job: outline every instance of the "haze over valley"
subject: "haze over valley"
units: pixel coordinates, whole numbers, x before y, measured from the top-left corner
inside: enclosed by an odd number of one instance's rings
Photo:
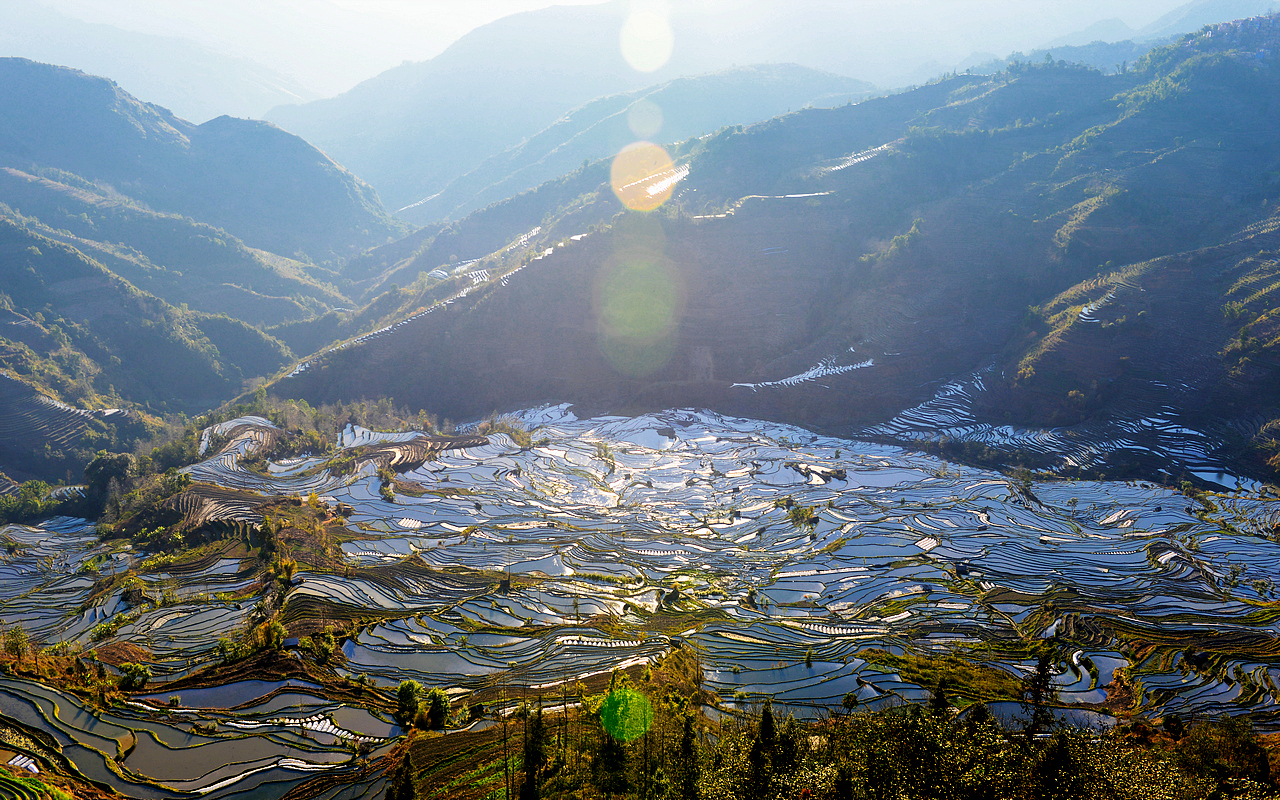
[[[1011,3],[484,3],[15,0],[0,11],[0,575],[0,797],[670,797],[1274,797],[1280,789],[1280,595],[1280,215],[1280,15],[1251,0]]]

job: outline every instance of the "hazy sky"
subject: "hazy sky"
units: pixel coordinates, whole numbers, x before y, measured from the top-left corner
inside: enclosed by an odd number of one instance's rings
[[[250,58],[292,76],[322,95],[335,94],[405,60],[425,60],[436,55],[462,35],[476,27],[511,14],[554,5],[592,4],[601,0],[564,0],[554,3],[543,0],[44,0],[45,4],[84,21],[109,24],[137,32],[187,38],[226,53]]]
[[[183,37],[233,55],[248,57],[292,76],[321,95],[332,95],[403,61],[429,59],[471,29],[509,14],[554,5],[595,4],[597,0],[326,0],[42,0],[70,16],[146,33]],[[977,51],[1003,56],[1012,51],[1030,49],[1104,19],[1117,17],[1133,28],[1141,28],[1187,0],[896,0],[677,0],[669,5],[676,15],[703,20],[744,44],[744,51],[769,54],[773,38],[788,40],[778,59],[805,62],[806,36],[811,38],[814,58],[825,52],[823,67],[880,83],[890,75],[856,74],[887,61],[899,47],[914,61],[923,48],[936,55],[938,64],[949,67]],[[790,24],[812,27],[800,36],[772,37],[775,31]],[[847,31],[850,50],[863,49],[840,60],[840,40]],[[808,23],[829,18],[830,25]]]

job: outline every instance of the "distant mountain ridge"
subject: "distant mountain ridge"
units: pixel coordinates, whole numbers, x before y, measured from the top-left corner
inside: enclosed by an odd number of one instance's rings
[[[30,172],[34,167],[52,167],[113,186],[118,191],[161,211],[187,215],[228,230],[252,245],[282,254],[329,262],[386,241],[404,230],[383,209],[371,187],[304,141],[267,123],[221,117],[196,126],[163,109],[137,100],[110,81],[74,70],[18,59],[0,59],[0,163]]]
[[[89,73],[110,77],[131,94],[172,110],[176,115],[199,122],[225,115],[259,118],[277,104],[313,101],[317,95],[290,77],[248,59],[231,57],[211,50],[189,40],[143,34],[103,24],[90,24],[56,12],[33,0],[8,0],[0,6],[0,55],[27,58],[40,62],[69,66]]]
[[[143,408],[169,413],[201,411],[269,376],[294,356],[287,346],[256,327],[312,317],[348,304],[336,267],[347,257],[400,236],[407,228],[387,215],[372,189],[306,142],[267,123],[221,117],[197,126],[133,97],[111,81],[67,68],[10,58],[0,62],[0,372],[31,389],[0,393],[0,429],[22,429],[30,419],[47,421],[59,434],[44,446],[29,437],[1,454],[0,472],[53,479],[79,472],[99,441],[129,450],[130,444],[96,439],[123,430],[119,425],[79,425],[88,417],[67,410],[49,417],[42,396],[83,408]]]
[[[639,138],[671,143],[710,133],[726,126],[758,122],[802,107],[839,105],[864,99],[875,91],[870,83],[790,64],[745,66],[706,75],[680,78],[640,90],[599,98],[568,112],[555,123],[515,147],[487,159],[474,170],[454,180],[439,193],[398,212],[406,218],[421,221],[456,218],[572,171],[582,162],[609,158]]]
[[[401,208],[440,191],[454,178],[555,122],[564,112],[598,97],[639,88],[677,75],[669,70],[650,75],[634,71],[623,59],[618,49],[618,31],[625,17],[625,6],[617,2],[596,6],[556,7],[509,16],[469,33],[430,61],[403,64],[372,78],[341,95],[300,106],[281,106],[266,114],[267,119],[321,147],[376,187],[389,207]]]

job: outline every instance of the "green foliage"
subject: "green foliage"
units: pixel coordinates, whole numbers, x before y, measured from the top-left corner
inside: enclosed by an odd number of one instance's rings
[[[1245,780],[1264,785],[1271,785],[1273,777],[1267,751],[1262,746],[1248,718],[1238,717],[1194,725],[1179,741],[1175,753],[1176,761],[1185,774],[1193,776],[1206,787],[1220,787],[1234,780]]]
[[[119,687],[124,691],[137,691],[143,689],[152,676],[150,666],[128,662],[120,664],[121,675]]]
[[[510,437],[519,447],[527,449],[532,446],[532,438],[530,432],[515,417],[506,416],[502,417],[491,417],[479,425],[476,432],[482,435],[493,433],[502,433]]]
[[[422,686],[416,681],[411,679],[400,682],[397,692],[397,709],[395,716],[402,727],[408,727],[416,714],[424,691]]]
[[[282,649],[287,632],[283,624],[277,620],[271,620],[262,627],[261,643],[264,648],[277,651]]]
[[[215,646],[215,652],[222,663],[230,663],[242,659],[248,655],[248,648],[244,647],[241,643],[234,641],[227,637],[220,637]]]
[[[448,695],[441,689],[437,687],[428,691],[423,702],[426,708],[427,726],[432,729],[438,729],[444,727],[448,719],[450,711],[450,701]]]
[[[787,515],[790,522],[794,527],[804,529],[811,529],[816,526],[818,519],[813,506],[807,506],[795,505],[788,509]]]
[[[24,628],[17,623],[4,629],[3,634],[3,647],[5,653],[17,659],[20,663],[30,648],[30,641]]]
[[[1024,679],[1022,695],[1024,712],[1027,716],[1025,729],[1028,736],[1044,732],[1053,725],[1053,716],[1050,708],[1056,701],[1057,695],[1052,683],[1052,655],[1048,652],[1043,652],[1038,656],[1036,668]]]
[[[43,481],[35,480],[25,482],[19,486],[18,492],[0,497],[0,523],[28,521],[56,513],[62,504],[56,499],[50,497],[51,487]]]

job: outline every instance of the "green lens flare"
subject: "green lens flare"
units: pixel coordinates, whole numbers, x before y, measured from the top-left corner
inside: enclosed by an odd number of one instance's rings
[[[613,691],[606,698],[601,709],[601,716],[604,729],[615,738],[622,741],[630,741],[644,734],[653,722],[653,709],[645,695],[631,688],[622,688]]]
[[[680,291],[672,277],[672,265],[661,256],[646,255],[621,258],[606,267],[600,278],[598,289],[597,319],[601,351],[619,373],[634,377],[644,377],[652,374],[669,362],[676,348],[676,333],[681,305]]]

